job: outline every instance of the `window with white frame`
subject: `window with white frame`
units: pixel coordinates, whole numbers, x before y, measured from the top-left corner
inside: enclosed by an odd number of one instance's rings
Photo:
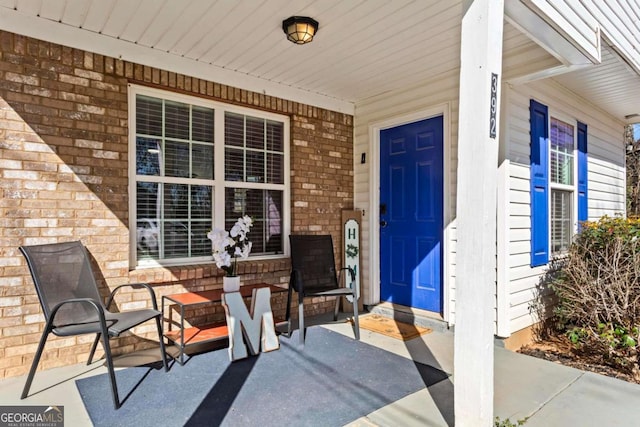
[[[251,256],[282,255],[285,249],[283,237],[289,228],[288,200],[289,196],[288,133],[288,118],[281,116],[143,87],[130,86],[131,159],[130,173],[135,182],[131,189],[131,206],[132,250],[135,265],[178,264],[207,261],[211,259],[211,242],[206,235],[214,226],[229,230],[240,216],[249,215],[255,221],[249,236],[253,244]]]
[[[531,98],[529,102],[530,136],[530,185],[531,219],[531,268],[548,264],[551,256],[564,254],[569,248],[573,236],[580,226],[581,222],[587,221],[589,217],[588,176],[588,127],[586,123],[571,119],[560,119],[549,116],[549,107]]]
[[[551,116],[549,137],[550,143],[550,226],[551,254],[558,254],[568,251],[574,231],[575,173],[574,163],[575,153],[575,137],[574,126]]]

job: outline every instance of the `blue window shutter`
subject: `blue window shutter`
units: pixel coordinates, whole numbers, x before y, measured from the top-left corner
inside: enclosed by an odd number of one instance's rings
[[[588,195],[587,160],[587,125],[583,123],[578,122],[577,129],[578,127],[578,157],[577,161],[578,173],[578,177],[577,181],[578,187],[578,218],[579,224],[578,228],[580,231],[581,223],[588,220]]]
[[[547,264],[549,259],[549,176],[548,159],[549,141],[548,118],[548,107],[533,100],[530,100],[530,130],[531,144],[530,167],[531,219],[531,266],[533,267]]]

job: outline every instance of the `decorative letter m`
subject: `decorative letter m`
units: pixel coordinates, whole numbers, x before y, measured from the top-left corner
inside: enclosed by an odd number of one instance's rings
[[[275,328],[270,302],[271,293],[269,287],[253,289],[251,308],[251,312],[248,311],[240,292],[222,293],[222,304],[225,310],[229,337],[229,356],[231,361],[248,357],[245,341],[249,347],[250,355],[256,355],[260,349],[265,352],[279,349],[279,343]]]

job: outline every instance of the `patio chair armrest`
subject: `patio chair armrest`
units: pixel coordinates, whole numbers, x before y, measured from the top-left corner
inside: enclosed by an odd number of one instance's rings
[[[117,291],[124,287],[130,287],[134,289],[144,288],[147,289],[150,294],[151,299],[153,307],[153,309],[157,311],[158,307],[157,306],[156,296],[154,291],[151,286],[147,283],[132,283],[128,284],[118,285],[111,293],[107,301],[106,307],[109,309]]]
[[[92,305],[96,310],[98,314],[99,319],[102,324],[106,324],[106,321],[103,307],[101,306],[100,302],[90,298],[74,298],[63,301],[59,303],[51,310],[50,316],[50,323],[52,324],[59,309],[68,304],[77,304],[79,303]]]

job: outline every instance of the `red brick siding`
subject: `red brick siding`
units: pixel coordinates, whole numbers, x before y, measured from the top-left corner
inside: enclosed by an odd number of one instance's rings
[[[127,83],[137,83],[287,115],[291,118],[292,233],[333,233],[335,246],[339,249],[341,234],[340,210],[353,207],[353,120],[351,116],[253,92],[0,31],[0,226],[0,378],[23,374],[27,371],[44,325],[36,294],[24,261],[18,250],[18,246],[81,239],[94,259],[94,271],[104,296],[119,284],[142,281],[153,284],[159,303],[162,295],[189,290],[201,290],[221,287],[221,272],[212,264],[129,271],[128,189],[128,126]],[[51,338],[40,366],[46,368],[86,361],[92,337]],[[288,283],[289,259],[241,263],[240,270],[244,283],[265,282],[284,284]],[[113,342],[115,354],[150,346],[141,338],[155,339],[151,323]],[[116,300],[124,309],[146,303],[145,291],[125,291]],[[309,314],[329,310],[334,302],[321,299],[309,305]],[[223,317],[221,309],[201,314],[210,319]],[[284,311],[285,302],[279,299],[274,306],[277,315]]]

